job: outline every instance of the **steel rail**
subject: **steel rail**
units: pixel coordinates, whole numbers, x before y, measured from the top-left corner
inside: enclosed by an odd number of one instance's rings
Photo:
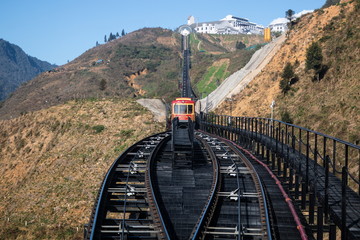
[[[101,214],[105,214],[103,213],[105,206],[105,202],[107,194],[107,189],[111,183],[112,178],[116,171],[117,166],[124,161],[126,157],[144,142],[154,138],[166,134],[164,133],[158,133],[143,139],[134,144],[124,151],[113,163],[110,167],[105,176],[102,183],[96,202],[94,204],[93,212],[90,219],[87,232],[87,236],[85,236],[85,239],[89,239],[91,240],[96,239],[95,235],[100,227],[99,218]]]
[[[239,173],[239,168],[237,163],[230,154],[229,157],[231,161],[235,167],[236,171],[237,189],[239,189],[239,191],[237,191],[238,199],[240,199],[236,202],[238,202],[237,212],[238,210],[238,229],[239,227],[238,235],[238,239],[241,239],[241,205],[241,201],[240,201],[242,194],[241,196],[240,186],[241,188]],[[226,149],[225,149],[223,145],[220,145],[220,147],[225,153],[226,155],[230,152]]]
[[[201,239],[201,234],[205,227],[206,226],[210,223],[212,214],[216,207],[216,203],[218,199],[217,195],[221,186],[221,179],[220,175],[219,164],[214,153],[208,143],[198,136],[196,136],[196,139],[200,141],[205,147],[212,161],[213,165],[213,178],[212,189],[211,189],[207,204],[205,205],[201,215],[197,223],[194,228],[193,232],[191,235],[190,239],[194,240],[197,239]]]
[[[264,167],[276,182],[287,204],[294,219],[297,224],[297,228],[300,233],[301,237],[302,240],[306,240],[308,239],[308,235],[307,237],[306,232],[303,225],[302,225],[299,217],[295,209],[294,205],[284,189],[281,184],[281,183],[277,177],[275,176],[267,165],[258,159],[249,151],[245,149],[240,146],[235,144],[238,148],[247,153],[252,159],[256,161]]]
[[[268,206],[265,193],[264,188],[261,181],[259,176],[256,170],[249,160],[247,158],[238,148],[234,146],[232,142],[226,139],[221,139],[228,143],[227,145],[231,148],[240,156],[243,161],[248,167],[248,168],[252,169],[253,174],[252,175],[254,179],[258,184],[259,185],[263,203],[264,204],[264,208],[263,209],[265,212],[264,216],[266,221],[266,225],[267,229],[266,229],[268,237],[268,240],[272,240],[272,237],[270,223],[270,219],[268,209],[266,206]]]
[[[131,167],[129,163],[127,178],[126,177],[126,182],[125,195],[124,195],[125,197],[123,209],[123,216],[126,216],[125,215],[126,213],[127,199],[128,187],[127,187],[129,183],[130,169]],[[124,217],[123,217],[122,222],[122,234],[121,232],[122,239],[124,239],[125,231],[125,217]]]
[[[151,208],[153,217],[155,218],[159,218],[160,220],[160,224],[158,224],[158,228],[160,228],[160,239],[166,239],[170,240],[171,239],[166,227],[166,224],[162,216],[154,190],[153,185],[152,167],[153,165],[159,150],[164,144],[164,143],[170,139],[170,136],[167,136],[160,142],[152,152],[150,156],[149,160],[147,163],[147,168],[145,178],[146,184],[148,188],[148,200],[150,203]]]
[[[254,183],[257,192],[260,215],[261,219],[265,219],[265,225],[261,224],[261,228],[266,230],[267,239],[271,240],[272,238],[269,213],[267,208],[267,204],[264,190],[259,177],[255,169],[247,158],[234,146],[223,139],[213,135],[199,131],[203,136],[206,136],[211,139],[216,139],[220,151],[225,153],[227,157],[226,159],[233,165],[235,166],[236,176],[236,183],[238,187],[237,195],[238,199],[237,211],[238,211],[237,229],[235,228],[234,234],[237,235],[237,239],[241,239],[246,234],[250,235],[253,233],[245,233],[242,231],[241,214],[241,199],[244,195],[240,186],[240,178],[239,176],[240,172],[239,168],[239,164],[243,164],[250,170],[249,172]],[[204,212],[199,221],[197,225],[196,232],[190,239],[203,239],[205,236],[201,234],[210,234],[206,232],[202,233],[206,228],[213,229],[218,229],[215,227],[208,227],[207,224],[199,223],[205,219],[210,223],[212,219],[209,219],[209,215]],[[202,139],[198,139],[203,142],[207,149],[209,154],[215,157],[218,167],[220,166],[220,162],[216,155],[214,151],[208,143]],[[211,207],[213,211],[217,208],[217,204],[210,207],[211,202],[209,201],[208,205],[204,208],[208,209]],[[238,160],[234,160],[232,152],[234,153],[239,157]],[[217,232],[213,234],[223,234],[227,235],[228,233]],[[225,145],[231,149],[230,153],[228,149],[225,149]],[[220,181],[223,178],[219,176]],[[217,194],[217,203],[219,195]],[[219,193],[220,189],[216,192]],[[219,173],[220,176],[220,170]]]

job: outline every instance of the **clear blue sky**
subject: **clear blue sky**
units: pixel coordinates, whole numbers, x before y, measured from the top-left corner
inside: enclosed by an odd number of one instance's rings
[[[60,65],[72,60],[95,45],[96,41],[103,43],[105,34],[120,32],[124,29],[129,32],[145,27],[160,27],[174,29],[187,22],[187,17],[191,15],[195,16],[197,22],[218,20],[230,14],[235,16],[248,18],[250,21],[267,26],[273,19],[285,16],[285,11],[292,8],[296,13],[305,10],[311,10],[319,8],[324,4],[326,0],[251,0],[247,1],[239,0],[185,0],[179,1],[161,0],[40,0],[3,0],[0,4],[0,37],[21,47],[27,54],[49,62]]]

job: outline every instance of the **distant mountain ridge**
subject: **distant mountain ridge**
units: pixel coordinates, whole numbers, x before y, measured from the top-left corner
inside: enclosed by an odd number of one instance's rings
[[[170,101],[179,95],[178,85],[181,78],[181,35],[168,29],[156,28],[144,28],[130,33],[101,45],[91,48],[72,61],[51,71],[44,72],[28,82],[22,85],[0,105],[0,119],[9,119],[26,113],[61,104],[74,99],[130,98],[156,98]],[[235,35],[229,36],[217,35],[215,36],[191,36],[192,60],[196,67],[191,69],[191,77],[194,85],[203,80],[205,75],[209,75],[207,82],[220,82],[229,74],[233,73],[246,64],[255,50],[236,49],[236,42],[243,41],[247,46],[251,46],[262,43],[264,37],[255,35]],[[200,88],[199,93],[205,91]]]
[[[5,99],[13,92],[23,83],[28,81],[35,77],[39,74],[45,71],[51,70],[57,66],[28,55],[18,46],[11,43],[0,38],[0,101]]]

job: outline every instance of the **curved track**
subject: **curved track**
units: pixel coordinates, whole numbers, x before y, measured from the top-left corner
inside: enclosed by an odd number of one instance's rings
[[[146,173],[148,161],[163,142],[169,139],[169,134],[161,133],[156,135],[146,138],[138,142],[125,151],[114,163],[110,168],[104,179],[101,187],[88,225],[85,231],[85,239],[128,239],[132,236],[139,239],[159,239],[158,236],[163,236],[165,233],[158,215],[150,213],[157,207],[153,204],[151,186],[146,179]]]
[[[108,171],[98,195],[90,221],[86,229],[85,239],[271,239],[269,223],[264,192],[256,172],[244,155],[232,145],[212,136],[197,132],[194,144],[194,152],[174,157],[171,150],[170,133],[162,133],[143,139],[124,152],[114,163]]]

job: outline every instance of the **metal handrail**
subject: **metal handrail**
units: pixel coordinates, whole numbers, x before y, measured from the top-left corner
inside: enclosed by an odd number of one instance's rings
[[[360,146],[337,138],[331,136],[326,134],[309,129],[303,127],[288,123],[278,120],[274,119],[257,117],[237,117],[226,115],[221,115],[219,116],[230,118],[235,118],[252,119],[256,119],[270,121],[277,122],[281,124],[287,125],[299,129],[303,130],[307,132],[313,133],[323,137],[334,140],[338,142],[349,146],[356,149],[360,150]],[[208,115],[210,115],[209,113]]]
[[[229,132],[233,129],[240,131],[244,130],[250,132],[251,136],[247,134],[248,143],[253,147],[255,146],[251,143],[252,139],[257,138],[261,134],[270,138],[281,142],[296,150],[297,143],[300,150],[302,145],[304,145],[307,152],[307,158],[309,153],[313,155],[316,162],[318,162],[318,158],[325,166],[326,148],[332,145],[325,143],[329,142],[333,142],[332,155],[333,153],[333,159],[330,163],[333,173],[341,174],[341,171],[336,170],[344,166],[349,169],[349,157],[356,153],[357,150],[360,154],[360,146],[325,134],[302,127],[296,125],[273,119],[265,118],[239,117],[234,117],[226,115],[220,115],[200,113],[200,118],[202,123],[209,124],[210,129],[215,127],[216,131],[221,134],[221,131]],[[350,177],[358,186],[358,193],[360,193],[360,176],[354,175],[347,171],[347,173]],[[306,143],[301,139],[297,139],[295,131],[301,136],[302,131],[305,131],[307,140]],[[310,141],[315,141],[315,150],[309,143],[309,136],[314,136],[315,138]],[[338,148],[336,143],[345,148],[345,154],[337,150]],[[344,157],[344,163],[341,162],[338,159],[339,154]],[[317,145],[321,140],[323,144],[323,148]],[[337,165],[336,161],[341,163]],[[277,137],[275,139],[275,132]],[[359,170],[360,168],[360,162],[359,164]],[[259,124],[260,130],[258,127]]]

